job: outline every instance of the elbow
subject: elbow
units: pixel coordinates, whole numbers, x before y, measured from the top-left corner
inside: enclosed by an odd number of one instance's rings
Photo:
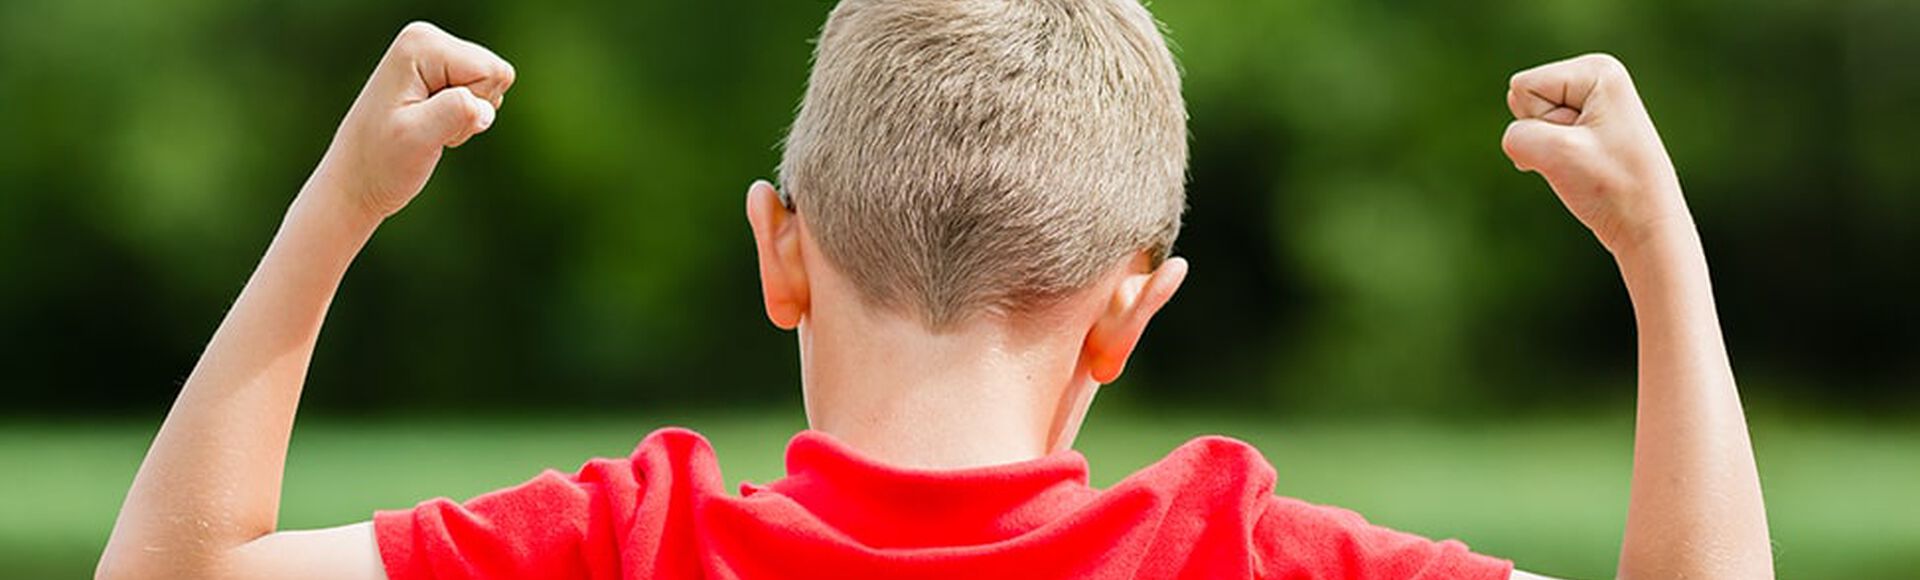
[[[119,550],[111,541],[97,561],[93,576],[94,580],[125,580],[139,577],[133,572],[139,568],[126,562],[127,558],[121,553],[125,550]]]
[[[191,575],[182,570],[167,570],[157,562],[140,562],[135,558],[130,558],[110,548],[97,562],[93,577],[97,580],[141,580],[159,578],[183,578]]]
[[[125,558],[116,556],[110,548],[99,560],[96,564],[93,576],[94,580],[127,580],[142,577],[133,572],[139,569],[124,562]]]
[[[125,530],[116,528],[96,564],[93,576],[96,580],[118,580],[181,579],[212,580],[263,577],[249,569],[241,549],[245,543],[230,544],[228,540],[204,534],[194,534],[175,529],[164,530],[158,533],[121,533]]]
[[[131,555],[109,548],[96,564],[93,577],[97,580],[141,580],[194,578],[199,579],[222,577],[219,567],[195,557],[162,557],[157,554]]]

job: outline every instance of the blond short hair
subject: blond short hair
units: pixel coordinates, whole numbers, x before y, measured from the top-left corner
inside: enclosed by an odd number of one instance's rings
[[[1154,18],[1135,0],[844,0],[832,11],[819,38],[807,93],[785,143],[780,180],[830,262],[851,280],[868,304],[919,316],[931,329],[943,329],[982,311],[1015,312],[1051,303],[1082,288],[1135,252],[1147,251],[1156,263],[1166,257],[1181,225],[1187,157],[1186,115],[1177,67]]]

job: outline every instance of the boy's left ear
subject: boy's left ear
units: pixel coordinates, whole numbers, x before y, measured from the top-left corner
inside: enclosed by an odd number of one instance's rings
[[[1175,257],[1166,260],[1156,268],[1149,267],[1147,257],[1143,254],[1136,257],[1119,283],[1115,285],[1105,309],[1090,330],[1083,345],[1082,360],[1092,379],[1101,384],[1111,383],[1119,377],[1151,318],[1169,301],[1186,276],[1189,266],[1183,258]]]
[[[798,326],[810,308],[810,286],[801,249],[801,229],[797,216],[771,184],[765,181],[756,181],[750,188],[746,197],[746,212],[755,242],[765,309],[770,321],[782,329],[791,330]]]

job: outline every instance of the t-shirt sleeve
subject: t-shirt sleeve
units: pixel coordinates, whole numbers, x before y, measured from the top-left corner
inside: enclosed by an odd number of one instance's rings
[[[596,505],[603,503],[603,486],[549,470],[520,485],[478,496],[463,504],[444,498],[425,501],[409,510],[378,511],[374,518],[376,537],[388,576],[394,580],[489,578],[589,578],[591,563],[611,559],[590,557],[591,545],[605,528],[605,510]]]
[[[1512,562],[1471,552],[1466,545],[1456,540],[1434,541],[1423,537],[1374,525],[1352,511],[1281,497],[1270,498],[1254,530],[1261,578],[1405,579],[1410,580],[1469,579],[1506,580],[1512,572]]]
[[[572,476],[549,470],[520,485],[482,495],[462,504],[443,498],[422,502],[412,509],[376,512],[374,519],[376,538],[386,572],[392,580],[505,578],[522,579],[618,577],[621,572],[684,574],[700,565],[689,550],[680,549],[691,542],[689,520],[696,490],[717,495],[722,481],[709,443],[695,432],[667,427],[647,436],[628,459],[592,459]]]

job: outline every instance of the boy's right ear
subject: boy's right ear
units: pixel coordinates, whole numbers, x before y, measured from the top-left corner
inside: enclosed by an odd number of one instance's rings
[[[746,197],[746,213],[754,236],[765,308],[771,322],[782,329],[793,330],[802,321],[810,306],[810,289],[802,254],[802,236],[797,214],[790,210],[772,185],[764,180],[752,183]]]

